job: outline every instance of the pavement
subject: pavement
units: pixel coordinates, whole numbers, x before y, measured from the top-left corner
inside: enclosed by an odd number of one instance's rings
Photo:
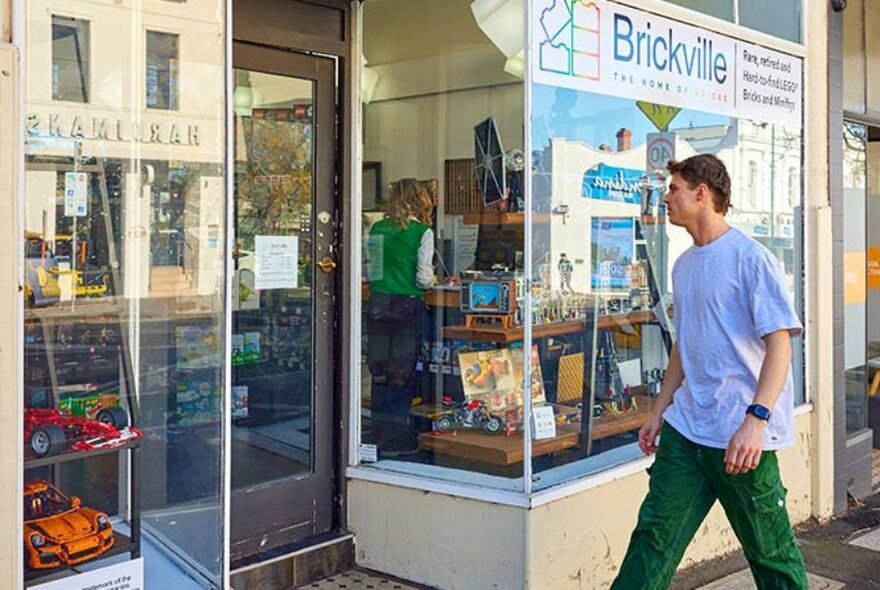
[[[807,567],[811,590],[880,590],[880,452],[874,450],[874,494],[861,502],[851,504],[847,513],[828,522],[820,523],[815,520],[799,525],[795,530]],[[678,572],[669,590],[756,590],[741,550],[727,556],[701,563]],[[432,590],[422,585],[392,578],[379,573],[357,568],[348,572],[302,587],[302,589],[333,590]]]

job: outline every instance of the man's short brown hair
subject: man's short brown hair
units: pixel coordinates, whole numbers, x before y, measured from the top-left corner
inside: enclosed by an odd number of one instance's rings
[[[679,174],[693,188],[697,185],[703,183],[709,187],[713,194],[714,210],[719,213],[726,214],[731,206],[730,200],[731,184],[729,175],[723,162],[715,156],[710,154],[701,154],[693,156],[681,161],[669,160],[667,168],[671,174]]]

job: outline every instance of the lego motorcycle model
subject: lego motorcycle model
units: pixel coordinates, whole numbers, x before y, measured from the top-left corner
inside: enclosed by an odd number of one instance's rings
[[[450,397],[444,396],[443,401],[444,411],[433,422],[433,429],[438,432],[450,432],[457,429],[481,429],[490,434],[501,434],[505,428],[504,421],[499,417],[490,413],[485,402],[478,400],[456,402]]]

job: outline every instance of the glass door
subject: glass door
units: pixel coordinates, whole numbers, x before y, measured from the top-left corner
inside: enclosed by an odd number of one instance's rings
[[[330,530],[332,520],[333,438],[333,379],[335,298],[334,161],[335,63],[331,60],[241,44],[234,44],[234,93],[235,223],[232,346],[232,560],[241,559]]]

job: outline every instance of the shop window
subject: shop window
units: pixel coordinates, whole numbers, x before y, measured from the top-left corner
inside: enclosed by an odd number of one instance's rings
[[[504,18],[523,19],[520,3],[507,1],[502,9],[483,15],[485,2],[462,0],[439,3],[414,3],[410,0],[366,1],[363,6],[364,161],[363,262],[361,399],[362,417],[361,461],[379,468],[422,473],[459,482],[479,482],[490,487],[521,488],[523,436],[522,337],[487,339],[469,334],[466,324],[472,316],[478,331],[492,323],[490,289],[503,284],[512,291],[506,305],[515,305],[515,290],[522,282],[524,225],[522,171],[523,127],[522,37],[510,41]],[[404,41],[397,32],[403,29],[420,33]],[[475,170],[475,164],[492,161],[488,167]]]
[[[769,2],[762,0],[738,0],[739,24],[749,28],[797,43],[803,43],[801,34],[803,19],[802,0],[776,0]]]
[[[739,24],[749,28],[797,43],[801,43],[802,11],[802,0],[782,0],[771,2],[767,2],[763,0],[726,0],[722,1],[708,0],[666,0],[670,2],[718,18]]]
[[[146,103],[149,108],[172,110],[178,110],[179,74],[179,35],[150,31],[146,32]]]
[[[800,186],[800,180],[798,170],[792,167],[793,168],[789,168],[787,187],[787,203],[788,207],[793,208],[797,202]]]
[[[867,126],[845,121],[843,138],[843,225],[847,229],[843,234],[843,288],[844,376],[846,431],[851,434],[861,431],[868,426],[868,408],[867,389],[868,383],[867,352],[867,257],[866,212],[867,202]]]
[[[34,84],[25,106],[28,117],[24,186],[24,250],[24,414],[25,585],[56,584],[74,588],[94,583],[75,578],[83,571],[103,570],[109,580],[131,576],[131,584],[143,586],[144,573],[152,585],[184,590],[223,587],[223,499],[225,300],[223,273],[225,258],[225,23],[223,2],[156,4],[147,11],[136,3],[67,2],[73,12],[91,14],[91,22],[49,14],[50,1],[27,1],[25,19],[33,31],[53,29],[51,53],[41,34],[28,35],[25,54],[37,80],[52,78],[52,87]],[[199,41],[191,59],[202,75],[197,93],[188,98],[199,117],[167,122],[145,114],[143,96],[127,94],[113,103],[114,88],[140,88],[145,47],[140,27],[145,18],[160,18],[185,34],[148,36],[148,63],[159,68],[151,106],[177,107],[177,46],[186,34]],[[61,513],[79,513],[77,531],[57,537],[51,531],[71,526]],[[69,104],[48,104],[50,97]]]
[[[85,103],[89,102],[90,64],[90,23],[84,20],[52,15],[52,69],[51,73],[52,97],[55,100]]]
[[[787,110],[772,120],[763,113],[738,113],[724,104],[672,96],[668,105],[636,100],[648,85],[641,71],[625,89],[621,72],[587,50],[602,27],[597,7],[577,2],[573,16],[559,2],[537,5],[546,39],[537,39],[534,72],[543,77],[532,85],[525,132],[531,135],[531,242],[525,240],[522,116],[522,83],[511,74],[519,45],[507,45],[476,3],[460,0],[435,11],[406,12],[410,2],[364,2],[364,80],[370,102],[364,105],[364,161],[372,163],[364,177],[372,180],[377,162],[387,183],[379,194],[369,186],[373,211],[363,211],[361,417],[360,463],[382,469],[507,489],[543,489],[641,456],[634,439],[659,390],[674,334],[670,270],[691,242],[685,231],[665,223],[666,161],[701,153],[714,153],[726,164],[737,194],[749,202],[729,212],[728,223],[763,245],[781,262],[790,297],[801,302],[800,190],[785,196],[780,190],[791,162],[802,162],[800,94],[792,93]],[[390,41],[401,24],[426,33],[418,46]],[[777,54],[791,80],[801,80],[799,59]],[[793,371],[795,403],[803,403],[803,375]],[[433,247],[433,267],[420,257],[426,234]],[[638,20],[644,13],[612,3],[600,3]],[[574,34],[575,49],[556,42]],[[794,367],[801,367],[802,350],[796,344]]]
[[[866,106],[866,82],[868,77],[866,67],[866,37],[865,4],[864,0],[850,0],[842,14],[843,20],[843,108],[855,112],[865,112]]]

